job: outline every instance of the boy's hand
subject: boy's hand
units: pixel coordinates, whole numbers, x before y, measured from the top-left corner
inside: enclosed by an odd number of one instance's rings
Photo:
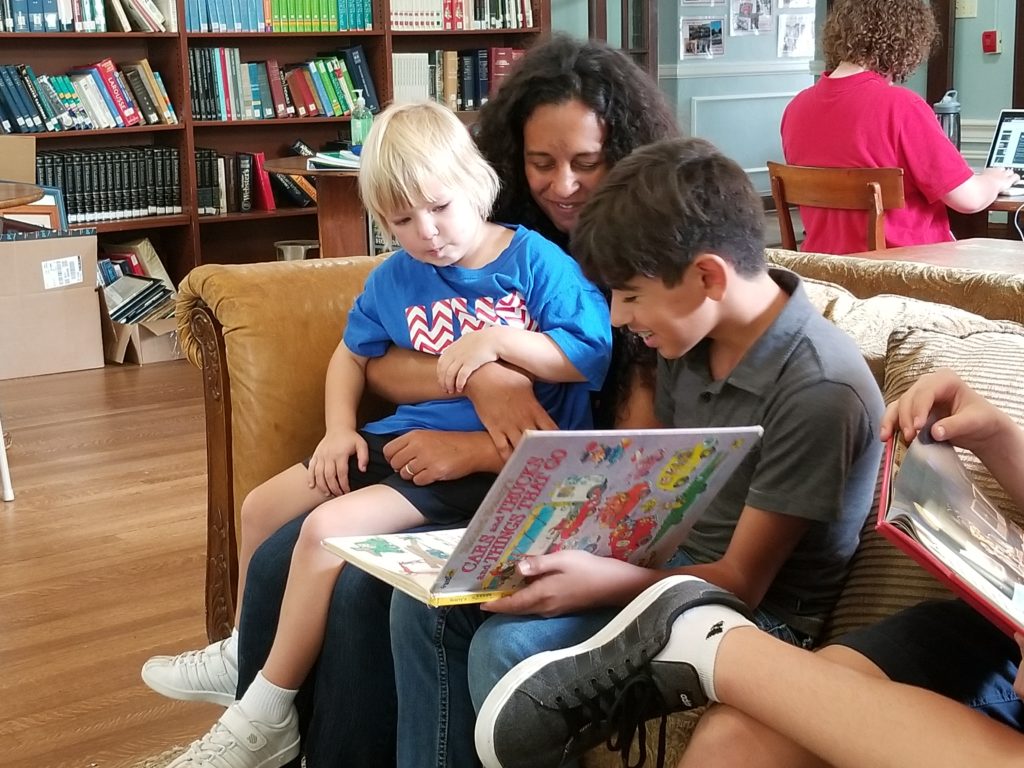
[[[538,401],[533,390],[533,381],[529,375],[519,369],[497,362],[485,364],[477,370],[467,383],[463,392],[473,404],[477,414],[486,429],[503,461],[507,459],[527,429],[542,430],[553,430],[559,428]]]
[[[977,449],[1003,428],[1005,419],[1001,411],[964,383],[955,372],[949,369],[941,369],[920,378],[896,401],[889,404],[883,417],[880,433],[881,440],[886,441],[898,428],[909,443],[924,425],[931,411],[935,410],[940,418],[932,425],[931,438],[940,441],[946,441],[977,453]]]
[[[448,346],[440,355],[437,366],[438,381],[441,388],[449,394],[462,392],[471,374],[486,363],[498,360],[498,335],[501,331],[495,325],[465,334]]]
[[[580,550],[566,550],[548,554],[526,557],[516,566],[520,573],[528,578],[528,583],[513,594],[481,605],[482,610],[498,613],[519,614],[535,614],[547,617],[600,607],[624,605],[630,600],[665,574],[611,558],[599,557]]]
[[[309,462],[308,483],[310,488],[316,488],[323,493],[338,496],[350,492],[348,473],[350,457],[355,453],[359,470],[366,472],[369,458],[367,442],[354,430],[339,430],[328,434],[320,441]]]
[[[457,479],[476,472],[498,472],[502,462],[498,456],[490,439],[484,432],[469,433],[423,430],[415,430],[395,438],[384,446],[383,451],[385,457],[391,465],[404,479],[411,480],[417,485],[427,485],[437,481]]]

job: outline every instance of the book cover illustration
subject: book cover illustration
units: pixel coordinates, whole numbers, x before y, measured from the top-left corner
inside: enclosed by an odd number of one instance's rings
[[[520,583],[514,567],[522,557],[574,548],[643,565],[658,566],[667,561],[736,467],[761,436],[759,426],[708,430],[575,431],[529,432],[517,447],[466,529],[435,534],[401,534],[326,539],[325,545],[360,567],[404,589],[403,584],[384,575],[408,576],[418,585],[419,597],[433,603],[481,601],[512,592]],[[429,589],[421,593],[429,577]]]
[[[888,464],[882,498],[887,501],[879,511],[878,530],[971,604],[1005,633],[1024,632],[1024,530],[1001,512],[972,480],[954,448],[947,443],[935,442],[928,437],[930,422],[909,446],[902,442],[890,442],[886,460]]]

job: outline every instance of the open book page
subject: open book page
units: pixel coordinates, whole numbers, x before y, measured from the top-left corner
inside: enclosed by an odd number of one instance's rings
[[[470,593],[480,602],[508,592],[520,585],[514,566],[522,557],[574,548],[639,564],[659,566],[670,558],[727,479],[762,435],[760,426],[696,430],[574,431],[528,432],[513,453],[430,588],[431,603],[466,602]],[[327,539],[324,545],[372,573],[379,562],[364,563],[365,555],[351,552],[354,537]],[[404,588],[377,569],[376,575]],[[371,538],[396,543],[395,536]]]
[[[887,458],[891,463],[882,497],[889,500],[880,511],[878,530],[940,579],[1008,634],[1024,631],[1024,531],[1000,512],[975,484],[953,448],[949,444],[918,438],[907,447],[902,442],[891,445]]]

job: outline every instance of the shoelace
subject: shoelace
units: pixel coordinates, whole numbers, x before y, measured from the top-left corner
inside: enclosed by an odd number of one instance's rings
[[[191,745],[189,755],[195,759],[202,761],[223,755],[233,744],[237,742],[237,738],[225,727],[216,722],[209,732]]]
[[[587,727],[602,733],[609,733],[605,743],[611,751],[620,753],[624,768],[642,768],[646,761],[647,732],[643,724],[657,713],[661,714],[657,754],[657,768],[663,768],[667,733],[667,710],[643,656],[639,665],[626,660],[627,674],[621,677],[612,670],[607,670],[607,683],[594,678],[589,681],[592,693],[578,688],[573,691],[574,704],[561,698],[556,699],[571,735],[567,749],[576,755],[573,746]],[[628,762],[635,741],[637,745],[638,758],[635,763]]]

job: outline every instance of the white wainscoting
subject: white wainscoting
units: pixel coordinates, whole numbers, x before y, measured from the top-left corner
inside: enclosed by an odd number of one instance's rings
[[[673,80],[681,79],[785,75],[794,74],[809,74],[811,70],[811,61],[806,59],[777,59],[742,61],[724,61],[716,59],[703,60],[697,59],[689,59],[680,63],[659,65],[657,78]]]
[[[690,120],[689,131],[691,135],[712,137],[723,153],[739,162],[759,192],[764,193],[770,189],[766,163],[769,159],[783,160],[779,128],[782,112],[798,91],[780,92],[752,92],[713,96],[698,96],[690,98]],[[735,122],[736,128],[727,134],[711,125],[717,117],[720,122]],[[760,103],[760,110],[748,106],[754,102]],[[745,114],[739,114],[745,106]]]
[[[997,122],[997,120],[961,119],[961,153],[972,167],[979,169],[984,167]]]

